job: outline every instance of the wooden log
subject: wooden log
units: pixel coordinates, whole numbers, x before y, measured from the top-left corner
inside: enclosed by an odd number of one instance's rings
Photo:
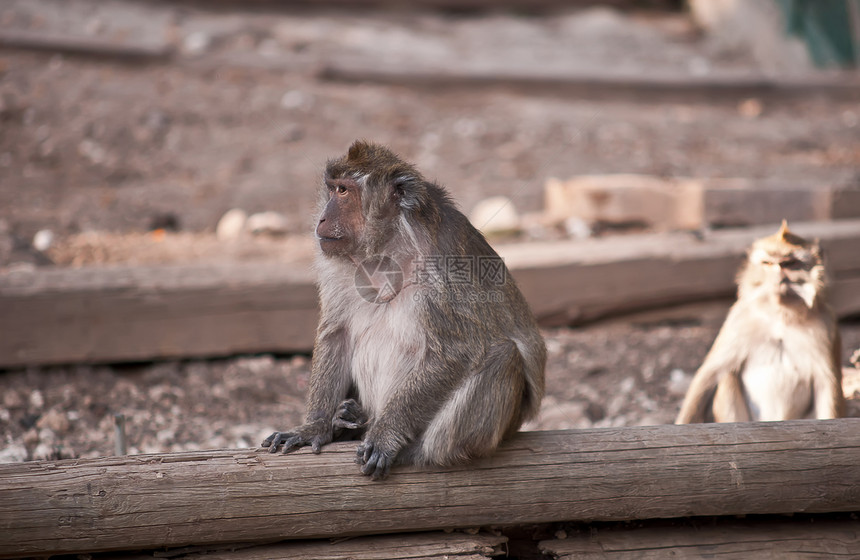
[[[356,443],[330,444],[319,456],[304,450],[288,456],[250,450],[224,450],[0,465],[0,557],[43,555],[298,538],[313,538],[479,526],[590,520],[624,520],[680,516],[853,511],[860,509],[860,418],[842,420],[642,427],[523,433],[506,442],[494,456],[464,466],[444,469],[396,468],[388,479],[377,483],[361,475],[353,461]]]
[[[183,560],[269,560],[273,558],[288,558],[292,560],[419,560],[424,559],[481,560],[502,554],[507,538],[503,536],[481,533],[473,535],[461,533],[428,532],[423,533],[359,537],[331,542],[319,540],[282,542],[277,544],[214,549],[210,547],[196,547],[190,550],[180,549]]]
[[[587,534],[574,534],[563,540],[542,541],[538,546],[544,553],[557,560],[655,560],[667,558],[738,560],[747,560],[751,558],[778,558],[782,559],[855,557],[860,547],[860,523],[853,519],[818,518],[786,520],[724,519],[661,525],[646,524],[640,527],[591,527]]]

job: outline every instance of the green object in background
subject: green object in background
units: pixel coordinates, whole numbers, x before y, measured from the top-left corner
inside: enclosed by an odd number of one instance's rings
[[[860,43],[860,0],[777,0],[784,14],[788,32],[803,39],[814,63],[821,67],[832,66],[853,67],[858,65],[858,43]]]

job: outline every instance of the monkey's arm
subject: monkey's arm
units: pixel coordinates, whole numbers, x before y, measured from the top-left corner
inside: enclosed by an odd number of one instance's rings
[[[314,350],[308,398],[308,410],[305,424],[284,432],[276,431],[260,444],[274,454],[282,444],[284,453],[288,453],[301,447],[310,445],[314,453],[319,453],[322,446],[332,441],[335,427],[332,422],[336,420],[336,412],[347,396],[350,383],[346,333],[344,329],[322,324],[319,329]]]
[[[828,362],[829,368],[814,372],[814,396],[815,418],[820,419],[827,419],[838,418],[844,415],[844,408],[845,404],[842,386],[841,355],[841,340],[838,330],[835,326],[832,335],[833,341]]]
[[[722,378],[726,375],[738,376],[745,361],[745,354],[742,349],[746,347],[739,339],[741,335],[737,327],[740,313],[736,304],[730,311],[712,347],[706,356],[704,361],[696,373],[686,394],[675,424],[699,423],[711,421],[712,411],[715,394]]]

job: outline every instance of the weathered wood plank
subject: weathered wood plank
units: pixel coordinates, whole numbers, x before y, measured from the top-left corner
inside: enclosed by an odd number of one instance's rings
[[[217,356],[258,352],[310,352],[317,323],[317,295],[312,271],[307,266],[275,263],[239,263],[227,265],[199,265],[126,268],[46,269],[0,275],[0,367],[73,362],[112,362],[172,358]],[[688,233],[647,234],[578,241],[505,245],[498,247],[537,317],[544,326],[580,323],[609,315],[718,298],[734,298],[734,277],[748,246],[755,239],[774,232],[775,225],[756,228],[710,232],[703,241]],[[820,238],[828,256],[828,266],[834,279],[833,302],[840,317],[860,314],[860,220],[835,222],[792,224],[792,229],[805,236]]]
[[[734,298],[736,274],[749,246],[754,240],[775,232],[775,225],[750,228],[712,231],[703,239],[684,233],[645,234],[578,241],[528,243],[499,247],[499,253],[506,261],[539,321],[544,325],[560,325],[589,321],[606,315],[717,298]],[[860,219],[834,222],[791,224],[792,230],[804,237],[820,239],[826,254],[828,269],[834,280],[834,304],[838,315],[842,317],[856,314],[860,306],[855,291],[857,278],[860,274]]]
[[[855,511],[860,509],[860,419],[646,427],[518,434],[491,457],[466,466],[446,469],[397,468],[387,480],[376,483],[359,474],[354,461],[355,443],[331,444],[319,456],[306,451],[286,456],[248,450],[231,450],[0,465],[0,556],[38,555],[299,538],[315,538],[477,526],[585,520],[621,520],[702,515]]]
[[[0,275],[0,366],[73,362],[105,362],[223,355],[260,351],[302,352],[312,347],[318,313],[316,288],[310,271],[283,264],[242,263],[229,266],[181,266],[38,270],[34,273]]]
[[[168,58],[172,53],[171,45],[165,41],[133,42],[119,41],[95,36],[84,36],[44,31],[32,31],[17,29],[0,29],[0,47],[65,53],[72,54],[104,57],[134,61],[162,60]]]
[[[606,99],[634,97],[640,101],[644,98],[679,99],[686,101],[736,102],[740,98],[752,96],[770,98],[793,97],[813,94],[851,100],[860,98],[859,79],[851,73],[831,74],[815,79],[774,78],[758,73],[729,71],[698,76],[672,71],[615,73],[606,71],[586,72],[545,66],[480,68],[451,59],[449,64],[441,64],[436,60],[433,65],[419,61],[383,64],[378,61],[355,55],[345,55],[328,61],[319,73],[320,79],[339,82],[401,85],[429,90],[456,88],[492,87],[524,92]]]
[[[484,559],[502,554],[504,545],[507,541],[507,537],[483,533],[472,535],[461,533],[428,532],[423,533],[361,537],[332,541],[324,540],[294,541],[229,550],[207,550],[183,555],[183,559],[228,560],[269,560],[273,558],[288,558],[292,560],[412,560],[449,558],[456,560]]]
[[[542,541],[539,546],[543,552],[558,560],[661,560],[665,558],[747,560],[754,558],[777,558],[787,560],[817,558],[856,558],[860,547],[860,523],[856,520],[818,518],[777,521],[723,519],[709,525],[700,523],[693,527],[688,523],[675,526],[614,527],[602,529],[592,527],[588,534],[572,535],[563,540]]]

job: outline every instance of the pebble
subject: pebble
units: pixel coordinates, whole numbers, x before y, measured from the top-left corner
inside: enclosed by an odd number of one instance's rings
[[[570,217],[565,220],[563,226],[566,233],[573,239],[585,239],[593,236],[593,229],[585,220],[575,217]]]
[[[211,37],[203,32],[200,31],[191,33],[184,39],[182,47],[185,53],[191,55],[199,55],[204,53],[211,45]]]
[[[218,222],[216,229],[216,236],[219,241],[228,241],[237,239],[241,234],[245,227],[246,222],[248,218],[247,214],[244,210],[237,208],[233,208],[225,213]]]
[[[508,197],[496,196],[481,200],[474,208],[470,216],[470,220],[474,226],[487,235],[517,232],[520,228],[520,220],[519,215],[513,203]]]
[[[63,413],[55,409],[51,409],[38,420],[36,425],[40,428],[46,428],[52,430],[53,432],[62,434],[68,432],[70,425],[68,417]]]
[[[85,139],[78,144],[78,153],[93,164],[97,165],[102,163],[106,160],[107,154],[105,148],[98,143],[90,139]]]
[[[27,460],[28,456],[27,450],[25,446],[21,444],[15,444],[13,443],[2,449],[0,449],[0,463],[9,463],[24,462]]]
[[[32,243],[33,248],[38,251],[43,252],[50,248],[54,240],[54,235],[52,231],[48,229],[42,229],[35,234]]]
[[[35,390],[30,393],[29,400],[30,405],[35,409],[40,409],[44,407],[44,397],[40,390]]]
[[[282,95],[280,102],[281,107],[285,109],[298,109],[311,104],[310,98],[303,92],[299,90],[290,90]]]
[[[692,380],[692,376],[688,376],[683,370],[677,368],[670,371],[670,379],[668,385],[669,392],[674,395],[684,395],[686,392]]]
[[[282,214],[272,211],[253,214],[247,218],[245,225],[245,229],[256,235],[259,234],[282,235],[288,233],[289,223],[288,218]]]

